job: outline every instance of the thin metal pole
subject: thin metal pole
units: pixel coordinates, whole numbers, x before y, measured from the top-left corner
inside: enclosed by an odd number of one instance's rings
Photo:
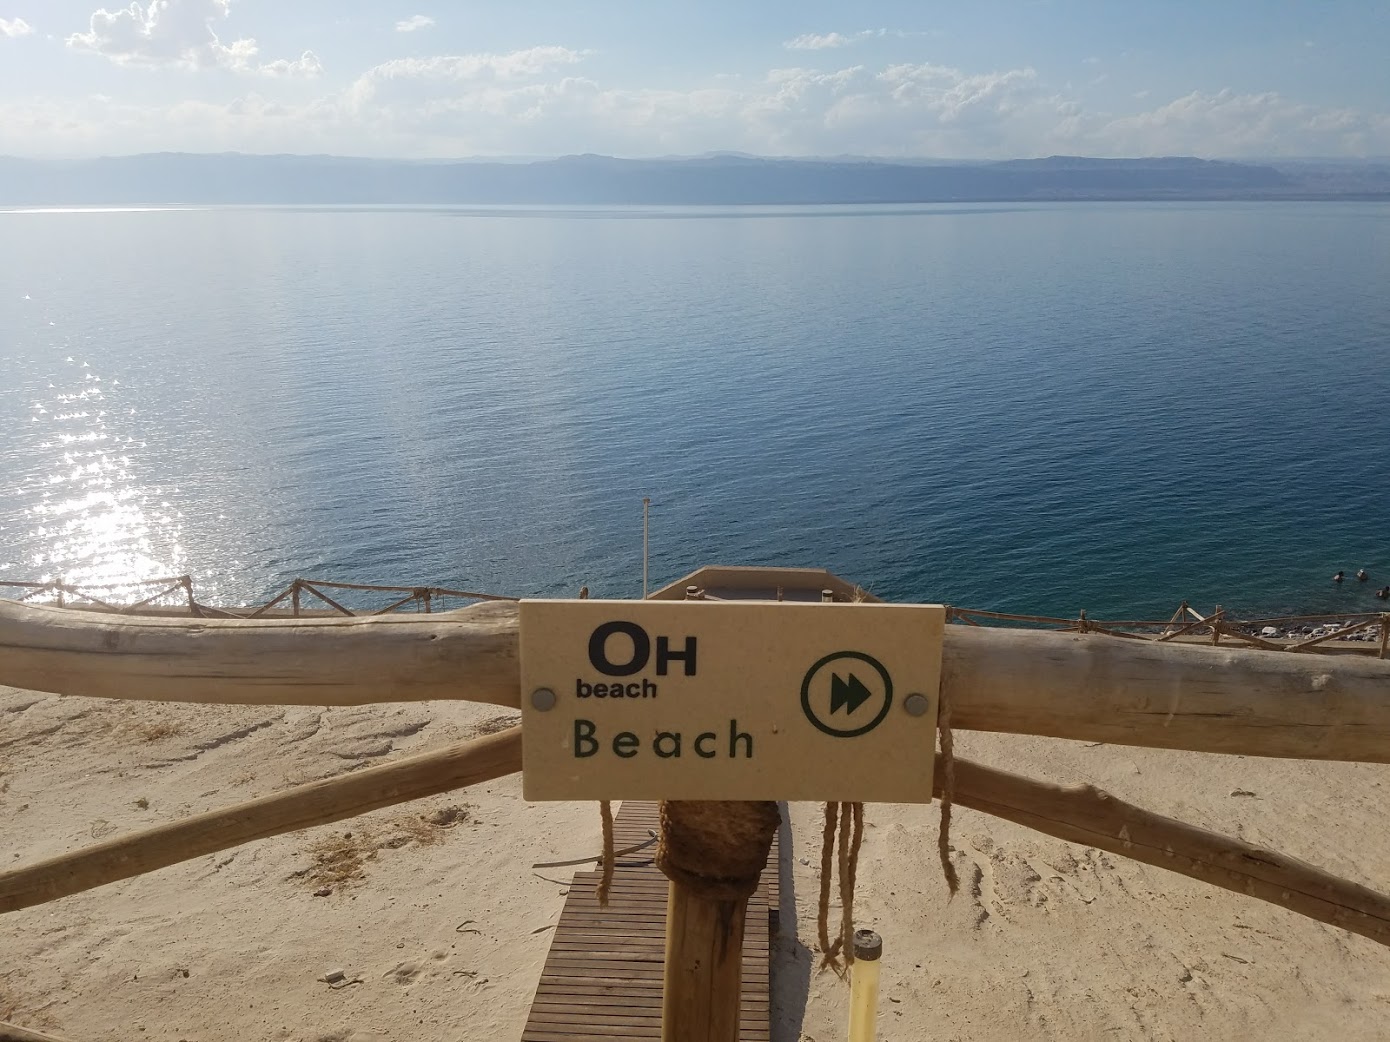
[[[643,497],[643,600],[647,599],[649,587],[648,572],[649,546],[649,517],[650,497]]]

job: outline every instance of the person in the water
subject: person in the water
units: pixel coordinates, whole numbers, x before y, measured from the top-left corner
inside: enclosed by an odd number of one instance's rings
[[[1369,576],[1367,572],[1363,567],[1356,572],[1356,577],[1358,580],[1363,582],[1367,580]]]
[[[1384,586],[1375,593],[1377,597],[1383,600],[1390,599],[1390,586]]]
[[[1333,575],[1332,580],[1337,583],[1341,583],[1344,579],[1344,571],[1340,570]]]

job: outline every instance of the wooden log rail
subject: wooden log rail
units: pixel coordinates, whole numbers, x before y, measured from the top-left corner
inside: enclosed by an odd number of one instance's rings
[[[957,728],[1164,748],[1249,755],[1390,763],[1390,662],[1362,656],[1283,655],[1248,649],[1113,639],[1106,635],[952,625],[944,635],[942,684]],[[519,707],[518,610],[514,603],[495,600],[443,615],[225,621],[104,615],[0,601],[0,684],[62,694],[161,701],[291,705],[354,705],[454,698]]]
[[[1259,899],[1390,945],[1390,898],[1278,853],[1140,809],[1090,786],[1064,788],[959,759],[955,761],[954,799],[958,804],[1022,824],[1051,836],[1098,848]],[[259,839],[344,819],[372,810],[464,787],[518,772],[523,764],[520,728],[248,801],[233,807],[190,817],[0,874],[0,913],[33,906]],[[940,795],[944,765],[938,759],[935,789]]]
[[[265,616],[288,599],[293,617],[301,617],[302,595],[311,595],[336,614],[349,617],[388,614],[414,603],[428,614],[444,610],[445,597],[471,601],[513,601],[514,597],[442,587],[350,583],[326,580],[298,578],[258,607],[229,609],[198,602],[190,575],[99,586],[78,586],[58,580],[36,581],[0,580],[0,586],[27,590],[17,599],[23,603],[43,593],[54,593],[59,607],[67,606],[65,596],[118,614],[135,614],[180,589],[190,615],[199,618],[241,619]],[[1164,642],[1208,632],[1214,645],[1226,636],[1265,650],[1299,652],[1315,648],[1369,629],[1379,628],[1379,658],[1390,658],[1390,613],[1349,613],[1277,617],[1229,621],[1220,606],[1211,616],[1203,616],[1184,601],[1169,620],[1092,620],[1082,610],[1077,618],[1029,615],[947,606],[947,620],[976,627],[1002,623],[1021,623],[1062,632],[1101,633],[1121,638]],[[1337,623],[1333,631],[1289,643],[1278,643],[1256,636],[1254,631],[1275,623],[1286,627],[1308,622]],[[325,589],[403,594],[383,607],[356,610],[326,593]],[[117,604],[98,597],[91,590],[125,589],[156,585],[166,588],[137,602]],[[854,600],[875,600],[856,587]]]
[[[514,773],[521,769],[521,728],[511,728],[498,734],[337,777],[297,787],[220,810],[181,819],[135,835],[103,843],[22,869],[0,874],[0,913],[62,897],[252,841],[349,818],[377,809],[458,789]]]
[[[49,1034],[23,1028],[17,1025],[6,1022],[0,1022],[0,1042],[65,1042],[65,1040]]]

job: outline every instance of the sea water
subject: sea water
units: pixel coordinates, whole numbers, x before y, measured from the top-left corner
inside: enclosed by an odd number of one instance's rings
[[[653,586],[707,563],[824,566],[886,598],[1046,614],[1167,618],[1180,601],[1250,612],[1375,610],[1390,561],[1390,205],[1371,203],[1179,203],[694,209],[252,208],[0,213],[0,578],[116,582],[188,572],[209,603],[250,603],[299,576],[401,584],[432,583],[520,595],[640,596],[643,497],[649,497]]]

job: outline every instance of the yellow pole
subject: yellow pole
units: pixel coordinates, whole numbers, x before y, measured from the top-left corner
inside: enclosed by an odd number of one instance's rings
[[[849,1029],[849,1042],[873,1042],[875,1037],[882,944],[881,936],[871,930],[856,930],[853,936],[854,961],[851,971],[851,987]]]

